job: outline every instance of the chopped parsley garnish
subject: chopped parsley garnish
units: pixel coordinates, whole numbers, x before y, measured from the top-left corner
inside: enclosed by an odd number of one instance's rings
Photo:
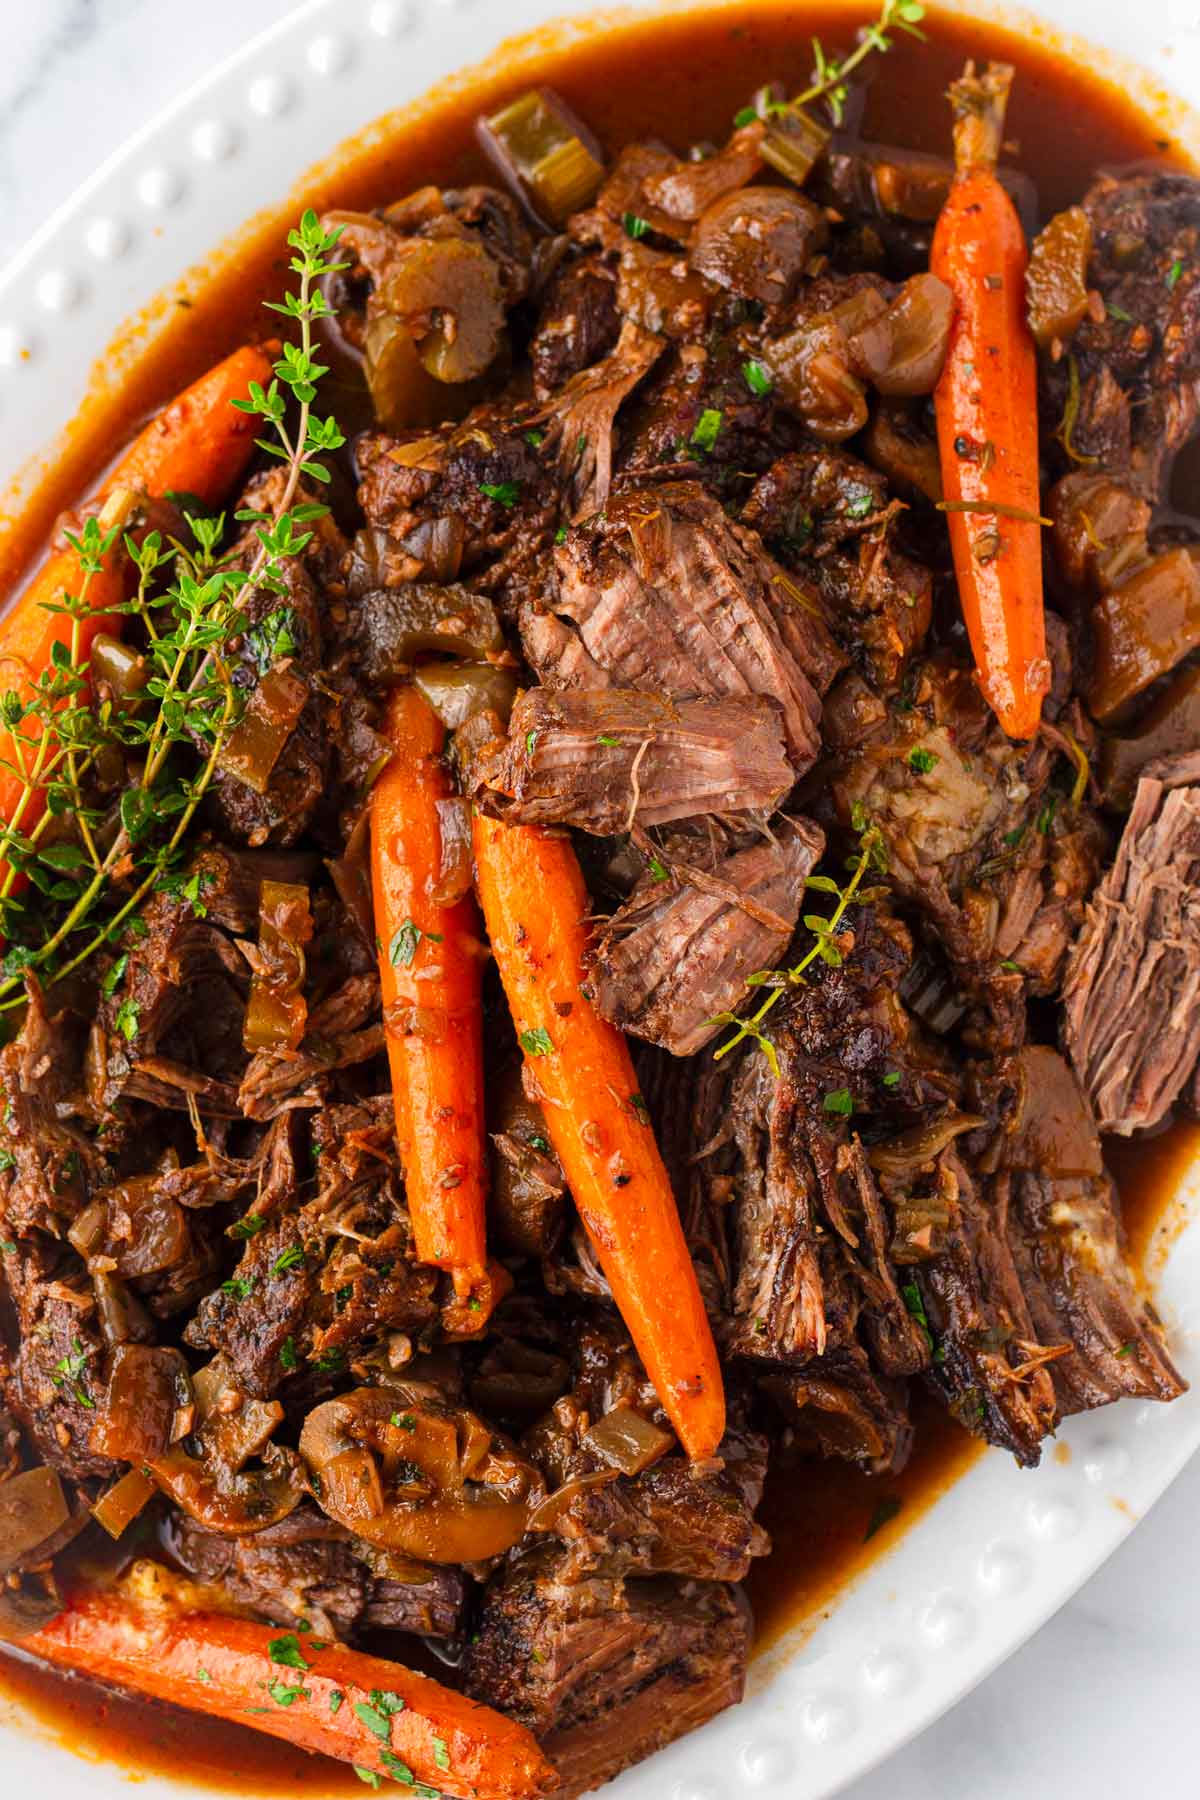
[[[927,774],[934,768],[939,760],[937,754],[921,747],[917,747],[910,751],[906,759],[909,767],[915,772],[921,774]]]
[[[630,1099],[630,1104],[635,1114],[641,1123],[650,1124],[650,1117],[649,1110],[643,1097],[640,1092],[632,1095]]]
[[[515,507],[520,495],[520,483],[512,480],[498,483],[479,482],[479,490],[483,495],[509,509]]]
[[[238,1240],[248,1240],[266,1227],[269,1221],[265,1213],[249,1213],[238,1220],[230,1227],[227,1235]]]
[[[268,1685],[267,1692],[279,1707],[288,1708],[298,1700],[311,1698],[311,1690],[299,1685],[289,1688],[282,1681],[276,1680]]]
[[[1038,814],[1035,824],[1036,830],[1043,836],[1049,835],[1051,830],[1058,803],[1058,795],[1051,795],[1046,804]]]
[[[0,1151],[0,1172],[11,1168],[16,1167],[17,1160],[14,1153],[7,1149],[4,1149]]]
[[[535,1057],[550,1054],[554,1049],[553,1041],[544,1027],[536,1027],[520,1033],[519,1044],[527,1056]]]
[[[447,1772],[450,1768],[450,1758],[447,1744],[442,1738],[434,1736],[432,1740],[435,1764],[440,1769]]]
[[[710,408],[703,411],[691,435],[690,444],[705,454],[711,453],[715,446],[722,425],[723,417],[722,411]]]
[[[540,447],[544,441],[545,434],[542,430],[536,429],[532,429],[525,432],[524,436],[527,443],[535,449]]]
[[[901,1294],[908,1312],[916,1321],[920,1328],[931,1356],[936,1360],[942,1360],[937,1350],[919,1286],[915,1281],[904,1284],[901,1288]]]
[[[526,737],[526,752],[527,756],[532,757],[539,733],[535,730],[529,732]]]
[[[844,1087],[825,1094],[823,1098],[823,1109],[828,1114],[849,1117],[854,1113],[854,1101],[849,1089]]]
[[[743,364],[742,373],[747,386],[756,397],[764,397],[772,391],[774,383],[771,375],[761,362],[752,359]]]
[[[624,212],[622,219],[622,223],[627,236],[636,241],[646,236],[650,228],[649,221],[631,212]]]
[[[414,1414],[410,1413],[403,1414],[396,1412],[390,1415],[390,1423],[395,1427],[411,1432],[416,1431],[416,1419]]]
[[[557,529],[554,540],[556,544],[562,544],[566,539],[568,534],[566,525],[562,525]]]
[[[279,1358],[281,1367],[286,1371],[292,1371],[296,1369],[298,1363],[293,1336],[289,1335],[284,1341],[280,1349]]]
[[[379,1760],[385,1771],[395,1780],[408,1787],[413,1788],[414,1778],[410,1768],[390,1750],[381,1748],[379,1752]]]
[[[1025,835],[1026,828],[1024,824],[1004,834],[1003,841],[1007,848],[1015,848],[1019,846]]]
[[[353,1709],[360,1722],[385,1744],[390,1743],[390,1726],[388,1716],[381,1712],[377,1707],[366,1702],[356,1702]]]
[[[656,857],[652,856],[648,863],[648,870],[654,882],[661,882],[667,880],[669,876],[669,869]]]
[[[441,943],[443,939],[441,934],[424,931],[410,918],[403,921],[393,937],[389,946],[389,960],[393,966],[411,966],[422,938],[427,938],[432,942]]]
[[[548,1140],[541,1134],[535,1133],[530,1135],[528,1141],[530,1146],[542,1153],[547,1154],[551,1151],[551,1146]]]
[[[79,1404],[89,1410],[94,1410],[95,1403],[82,1379],[90,1353],[83,1346],[78,1338],[73,1338],[71,1353],[63,1357],[55,1366],[53,1381],[55,1386],[69,1388]]]
[[[1131,1341],[1122,1345],[1115,1354],[1120,1360],[1128,1357],[1132,1354],[1136,1347],[1135,1343]]]
[[[268,1646],[268,1653],[273,1663],[307,1672],[312,1666],[305,1658],[297,1635],[293,1632],[270,1640]]]
[[[314,1366],[319,1373],[331,1373],[336,1372],[343,1368],[345,1363],[345,1354],[341,1348],[335,1346],[325,1351],[317,1358]]]
[[[357,1777],[365,1784],[377,1790],[381,1787],[382,1778],[378,1772],[357,1764],[352,1764],[353,1770]]]
[[[210,1672],[202,1666],[198,1666],[196,1673],[196,1680],[202,1684],[210,1684],[213,1680]]]
[[[1182,260],[1176,260],[1168,271],[1165,280],[1168,290],[1173,290],[1183,275],[1184,267]]]
[[[118,957],[104,976],[100,984],[102,993],[107,997],[111,997],[123,976],[129,960],[129,953],[125,952]]]
[[[754,105],[749,105],[739,110],[734,116],[733,123],[738,130],[755,122],[759,115]]]
[[[271,1266],[269,1272],[271,1276],[288,1272],[302,1265],[305,1260],[305,1253],[302,1247],[294,1245],[283,1251]]]
[[[874,507],[874,497],[870,491],[865,489],[856,493],[846,501],[843,510],[846,517],[857,519],[863,519],[871,513]]]
[[[617,747],[621,743],[618,737],[607,734],[599,734],[596,740],[599,744],[609,747]]]
[[[128,1042],[132,1042],[138,1035],[140,1007],[138,1002],[130,996],[122,1001],[115,1018],[116,1028]]]
[[[882,1077],[883,1085],[890,1088],[897,1087],[901,1079],[901,1072],[897,1070],[893,1070],[888,1072]]]
[[[345,1699],[344,1693],[340,1690],[334,1689],[329,1696],[329,1710],[331,1714],[336,1714],[344,1703]]]
[[[1128,324],[1134,324],[1133,316],[1115,302],[1109,301],[1106,305],[1107,314],[1111,319]]]
[[[239,1301],[246,1299],[253,1290],[256,1284],[256,1278],[252,1276],[248,1277],[242,1277],[232,1276],[221,1283],[222,1291]]]
[[[18,1247],[15,1241],[3,1238],[0,1242],[0,1251],[7,1255],[15,1254]]]

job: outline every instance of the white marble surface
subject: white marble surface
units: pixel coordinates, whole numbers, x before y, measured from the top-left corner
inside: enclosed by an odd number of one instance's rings
[[[1161,1800],[1194,1800],[1200,1793],[1200,1638],[1196,1623],[1200,1589],[1200,1460],[1185,1474],[1100,1574],[1025,1648],[933,1728],[847,1792],[846,1800],[1080,1800],[1145,1792]],[[234,44],[289,12],[294,0],[4,0],[0,0],[0,260],[9,255],[97,162]]]

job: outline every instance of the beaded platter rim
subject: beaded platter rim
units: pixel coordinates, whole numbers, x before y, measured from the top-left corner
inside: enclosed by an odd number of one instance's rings
[[[824,1800],[924,1728],[1030,1637],[1114,1551],[1200,1445],[1200,1393],[1193,1391],[1169,1408],[1132,1403],[1068,1421],[1039,1472],[1021,1473],[997,1451],[984,1455],[845,1591],[821,1623],[803,1622],[752,1664],[747,1701],[612,1783],[613,1800],[715,1800],[734,1791],[762,1800]],[[105,161],[0,274],[0,479],[13,506],[75,411],[102,354],[132,310],[180,279],[259,208],[275,207],[313,162],[370,122],[494,51],[504,37],[563,18],[565,38],[604,28],[591,0],[310,0],[247,43]],[[1041,0],[1038,21],[999,15],[1038,36],[1087,31],[1090,61],[1134,86],[1151,104],[1172,106],[1161,85],[1200,105],[1200,25],[1182,0]],[[1185,1175],[1152,1258],[1158,1303],[1184,1376],[1200,1379],[1200,1174],[1200,1164]],[[0,1697],[0,1760],[11,1775],[37,1781],[49,1800],[65,1800],[79,1781],[80,1763],[51,1733]],[[91,1763],[87,1779],[96,1800],[116,1800],[128,1778],[117,1765]],[[170,1800],[188,1781],[149,1776],[141,1789],[147,1800]],[[1113,59],[1149,57],[1141,72]],[[1188,136],[1200,148],[1200,124],[1192,114]],[[972,9],[997,16],[988,0]]]

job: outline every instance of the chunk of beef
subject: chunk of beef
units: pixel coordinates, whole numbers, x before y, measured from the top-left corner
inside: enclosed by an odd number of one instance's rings
[[[1162,1120],[1188,1083],[1200,1054],[1200,766],[1195,756],[1141,777],[1115,860],[1092,899],[1068,963],[1063,988],[1065,1045],[1102,1128],[1127,1135]]]
[[[816,754],[819,700],[841,661],[825,628],[806,610],[793,582],[767,557],[757,536],[727,521],[720,508],[694,483],[671,483],[652,489],[625,490],[600,516],[572,530],[556,552],[557,596],[552,609],[575,628],[585,652],[616,684],[668,694],[773,695],[783,707],[789,750],[797,770],[806,768]]]
[[[1016,1114],[998,1152],[1000,1168],[994,1179],[993,1209],[1007,1219],[1010,1242],[1037,1336],[1043,1345],[1070,1344],[1070,1351],[1049,1364],[1060,1415],[1086,1410],[1126,1396],[1169,1401],[1186,1387],[1172,1363],[1157,1315],[1135,1288],[1125,1256],[1117,1196],[1103,1166],[1099,1135],[1085,1096],[1064,1060],[1046,1046],[1029,1046],[1011,1075],[1018,1097]]]
[[[1098,873],[1102,835],[1087,808],[1069,805],[1059,791],[1047,791],[1059,743],[1070,756],[1068,741],[1047,732],[1027,746],[1007,739],[984,701],[971,671],[940,659],[919,666],[903,708],[885,709],[851,675],[829,700],[826,734],[839,759],[831,787],[843,819],[875,827],[883,836],[889,881],[904,899],[918,908],[929,932],[949,958],[960,987],[984,1009],[971,1034],[995,1033],[1010,1046],[1024,1033],[1024,994],[1054,992],[1072,934]]]
[[[0,1142],[4,1151],[4,1168],[0,1172],[0,1208],[9,1237],[36,1227],[54,1236],[62,1235],[83,1205],[89,1181],[98,1178],[100,1160],[88,1135],[80,1127],[87,1107],[83,1095],[83,1047],[81,1022],[65,1009],[51,1016],[38,986],[28,983],[25,1017],[13,1040],[0,1051]]]
[[[600,362],[573,378],[553,402],[551,437],[557,448],[559,465],[571,511],[576,515],[605,507],[612,486],[617,413],[661,355],[665,340],[627,320],[614,350]]]
[[[792,453],[773,465],[756,483],[741,515],[819,597],[820,611],[849,655],[864,668],[876,686],[886,692],[899,686],[909,659],[921,647],[929,629],[932,611],[932,574],[894,544],[895,508],[888,509],[886,482],[875,471],[844,452],[827,447]]]
[[[637,1476],[617,1474],[592,1432],[604,1419],[640,1416],[656,1425],[669,1445],[670,1424],[620,1322],[605,1314],[586,1322],[574,1346],[575,1385],[525,1437],[523,1445],[546,1476],[552,1494],[553,1530],[572,1547],[575,1568],[583,1575],[601,1567],[607,1574],[667,1574],[733,1582],[746,1576],[752,1559],[767,1552],[770,1541],[754,1520],[766,1473],[767,1441],[741,1423],[744,1409],[736,1389],[731,1390],[731,1423],[712,1467],[693,1465],[671,1448]]]
[[[321,1372],[341,1370],[354,1352],[390,1331],[429,1334],[437,1317],[437,1272],[413,1262],[411,1225],[403,1201],[389,1097],[377,1101],[326,1108],[314,1124],[314,1146],[317,1153],[317,1193],[301,1204],[293,1191],[290,1209],[269,1213],[270,1222],[250,1235],[233,1276],[202,1302],[183,1335],[190,1346],[224,1352],[245,1391],[261,1399],[272,1396],[290,1374],[307,1366]],[[253,1216],[262,1217],[261,1200]]]
[[[513,710],[509,738],[480,766],[478,798],[486,810],[521,823],[567,823],[598,834],[662,825],[702,813],[770,813],[792,785],[792,772],[785,752],[780,709],[765,697],[721,700],[702,696],[669,700],[631,689],[553,691],[535,687],[521,696]]]
[[[615,346],[621,323],[617,307],[615,276],[600,257],[593,254],[574,257],[560,264],[547,287],[530,347],[536,392],[541,399],[551,399],[571,377],[594,364]]]
[[[731,1166],[714,1157],[710,1180],[734,1175],[736,1268],[730,1349],[754,1360],[805,1366],[864,1338],[877,1369],[888,1377],[914,1373],[928,1364],[928,1345],[905,1303],[892,1262],[890,1224],[859,1135],[847,1122],[858,1114],[870,1114],[875,1130],[890,1114],[899,1125],[942,1114],[956,1091],[956,1080],[905,1012],[897,992],[912,949],[904,928],[871,908],[849,910],[840,966],[828,968],[776,1008],[767,1028],[779,1074],[760,1050],[751,1045],[739,1071],[731,1105],[734,1156]]]
[[[425,1637],[451,1638],[460,1632],[467,1587],[460,1571],[452,1566],[428,1567],[376,1551],[309,1505],[305,1505],[253,1536],[216,1536],[177,1511],[169,1517],[167,1542],[174,1558],[195,1580],[220,1585],[239,1606],[271,1623],[289,1626],[306,1619],[320,1636],[349,1640],[362,1630],[402,1631]]]
[[[542,1258],[549,1253],[560,1235],[565,1209],[565,1179],[546,1133],[544,1114],[540,1105],[525,1092],[521,1062],[516,1056],[501,1069],[493,1073],[487,1085],[488,1119],[494,1151],[490,1203],[491,1220],[507,1248]]]
[[[562,1777],[556,1800],[573,1800],[740,1700],[744,1687],[750,1639],[749,1610],[736,1588],[667,1578],[627,1581],[598,1574],[584,1580],[571,1580],[567,1553],[543,1553],[517,1561],[488,1585],[479,1629],[469,1649],[465,1669],[466,1692],[512,1715],[536,1734]]]
[[[1082,202],[1093,233],[1087,281],[1100,300],[1076,330],[1071,346],[1080,385],[1069,445],[1078,457],[1098,457],[1107,475],[1126,481],[1136,494],[1152,501],[1162,497],[1173,455],[1195,434],[1200,376],[1200,284],[1195,258],[1200,236],[1200,182],[1187,173],[1160,171],[1121,177],[1101,175]],[[1060,419],[1069,400],[1069,366],[1065,360],[1043,363],[1041,382],[1047,412]]]
[[[372,571],[368,586],[390,586],[402,581],[452,581],[470,575],[481,590],[515,605],[528,590],[540,586],[539,565],[557,526],[561,503],[559,474],[552,448],[530,441],[537,409],[478,408],[460,424],[403,442],[382,433],[368,433],[358,441],[359,501],[372,532]]]
[[[784,819],[773,836],[750,846],[691,860],[698,846],[682,843],[678,856],[664,849],[666,876],[647,878],[605,925],[592,954],[591,973],[596,1009],[620,1027],[684,1057],[702,1048],[720,1028],[715,1015],[731,1010],[743,998],[748,975],[774,965],[786,949],[799,916],[806,878],[824,851],[824,835],[807,821]]]
[[[873,1474],[897,1473],[906,1465],[912,1450],[914,1429],[908,1409],[907,1383],[876,1375],[862,1346],[852,1342],[799,1368],[780,1369],[762,1376],[759,1385],[780,1410],[799,1449],[852,1462]]]
[[[228,935],[209,919],[206,892],[221,879],[217,867],[202,857],[188,870],[174,877],[144,907],[138,932],[125,934],[117,976],[99,1008],[96,1027],[101,1047],[93,1096],[100,1109],[110,1110],[120,1101],[143,1100],[158,1106],[187,1110],[191,1095],[203,1114],[236,1116],[235,1083],[245,1063],[242,1035],[249,975],[244,959]]]
[[[298,1051],[264,1050],[256,1052],[247,1064],[238,1091],[238,1103],[246,1118],[267,1121],[295,1108],[309,1109],[322,1105],[336,1071],[365,1064],[381,1053],[385,1046],[378,977],[373,970],[351,976],[310,1011],[304,1039]]]
[[[4,1277],[16,1317],[18,1341],[14,1351],[2,1350],[4,1403],[19,1420],[44,1462],[75,1480],[112,1476],[118,1465],[90,1448],[90,1439],[105,1381],[106,1356],[98,1325],[95,1297],[76,1257],[39,1231],[19,1239],[3,1259]]]

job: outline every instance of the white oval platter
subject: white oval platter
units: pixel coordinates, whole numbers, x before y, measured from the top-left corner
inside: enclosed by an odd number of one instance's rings
[[[1068,1422],[1041,1470],[1024,1474],[999,1452],[988,1453],[845,1593],[818,1628],[804,1627],[756,1662],[747,1702],[612,1785],[613,1800],[819,1800],[834,1793],[928,1724],[1023,1643],[1114,1550],[1200,1445],[1200,1390],[1170,1407],[1128,1404]],[[279,25],[248,43],[103,164],[0,276],[0,485],[12,493],[73,417],[103,351],[125,319],[183,276],[259,209],[276,206],[310,166],[378,116],[410,101],[453,72],[488,59],[506,37],[568,15],[581,37],[598,28],[590,0],[309,0]],[[1040,17],[1053,31],[1085,33],[1106,54],[1142,58],[1146,91],[1159,81],[1200,107],[1200,20],[1190,0],[1041,0]],[[94,1800],[114,1800],[127,1789],[125,1772],[103,1762],[87,1768],[49,1734],[0,1700],[0,1761],[7,1791],[64,1800],[85,1780]],[[1200,1383],[1200,1166],[1186,1177],[1171,1216],[1184,1223],[1158,1258],[1157,1298],[1183,1373]],[[146,1800],[172,1800],[187,1784],[150,1778],[140,1785]]]

